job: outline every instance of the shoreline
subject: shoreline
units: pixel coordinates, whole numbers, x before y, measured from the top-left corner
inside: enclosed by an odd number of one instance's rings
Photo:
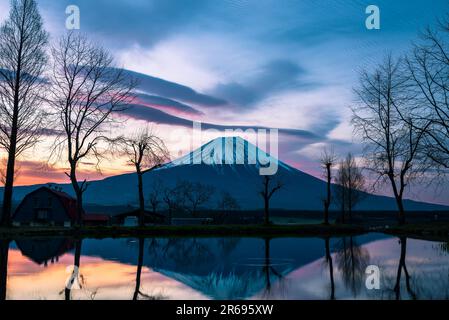
[[[393,236],[439,241],[449,241],[449,222],[439,223],[415,223],[402,226],[378,227],[377,228],[358,225],[341,225],[333,224],[329,225],[319,224],[277,225],[209,225],[187,226],[166,226],[162,225],[156,226],[136,227],[106,226],[74,228],[52,227],[22,227],[0,228],[0,238],[7,238],[12,239],[34,237],[61,237],[94,238],[100,239],[109,238],[144,237],[262,237],[276,238],[283,237],[312,237],[327,238],[359,235],[374,232],[384,233]]]
[[[24,227],[0,228],[0,238],[43,237],[65,237],[104,238],[145,237],[185,237],[189,236],[200,237],[314,237],[327,237],[357,235],[369,232],[366,228],[360,226],[350,225],[328,225],[318,224],[314,225],[309,224],[305,225],[225,225],[177,226],[149,226],[141,228],[139,227],[83,227],[79,229],[74,228],[42,227]]]

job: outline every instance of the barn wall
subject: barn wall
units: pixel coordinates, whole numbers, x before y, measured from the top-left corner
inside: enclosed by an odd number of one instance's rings
[[[70,219],[66,213],[65,209],[62,204],[58,197],[52,193],[45,190],[40,190],[36,192],[26,196],[16,212],[13,221],[18,222],[22,224],[27,224],[32,222],[36,222],[35,197],[38,202],[38,206],[44,205],[48,205],[48,199],[51,198],[51,208],[49,212],[49,221],[58,224],[62,224],[66,221],[70,221]]]

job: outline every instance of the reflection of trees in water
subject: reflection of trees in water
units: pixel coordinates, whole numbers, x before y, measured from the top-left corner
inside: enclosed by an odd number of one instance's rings
[[[271,258],[270,251],[270,244],[271,238],[264,238],[264,252],[265,256],[264,259],[264,263],[262,267],[262,272],[265,276],[265,283],[264,290],[262,296],[263,298],[268,299],[273,296],[272,287],[272,276],[276,284],[276,296],[283,295],[286,290],[286,283],[285,278],[282,273],[277,271],[273,265],[273,262]]]
[[[415,268],[411,271],[406,262],[407,246],[407,238],[402,236],[399,240],[400,248],[400,253],[398,265],[396,273],[392,275],[385,276],[382,287],[388,288],[382,293],[382,298],[399,300],[402,299],[449,299],[449,266],[436,262],[439,264],[430,270],[427,269],[429,265],[423,265],[423,269]]]
[[[399,241],[401,246],[400,254],[400,258],[398,266],[396,281],[394,289],[396,300],[401,300],[401,282],[402,270],[404,271],[406,287],[407,292],[413,300],[417,299],[416,293],[412,290],[410,280],[411,278],[407,268],[406,261],[407,239],[406,237],[401,237]]]
[[[342,279],[345,287],[352,292],[354,299],[359,294],[365,279],[365,272],[366,268],[369,264],[370,257],[367,249],[358,245],[354,237],[343,237],[337,244],[336,248],[337,250],[335,256],[337,266],[342,275]]]
[[[139,296],[141,299],[150,300],[161,300],[167,298],[162,295],[154,295],[148,294],[143,292],[141,288],[141,278],[143,266],[144,256],[145,239],[143,238],[139,238],[138,241],[139,244],[138,253],[137,269],[136,274],[136,282],[134,291],[133,296],[133,300],[139,300]]]
[[[217,241],[218,246],[214,246],[213,242],[195,238],[182,238],[156,239],[154,238],[149,240],[149,252],[154,265],[162,264],[168,260],[173,261],[176,266],[188,268],[189,266],[194,267],[200,264],[209,263],[219,258],[221,259],[232,251],[236,246],[239,240],[234,238],[215,239],[212,241]]]
[[[325,257],[324,264],[328,267],[329,271],[330,287],[330,292],[329,299],[331,300],[335,300],[335,287],[334,278],[333,261],[330,248],[330,238],[328,237],[324,239],[325,243]]]
[[[64,290],[64,294],[65,300],[71,300],[72,296],[71,297],[73,287],[77,285],[79,285],[82,289],[83,278],[81,274],[79,273],[82,244],[82,239],[77,239],[75,242],[74,266],[73,269],[72,274],[71,274],[65,289]]]
[[[73,270],[69,277],[68,281],[64,290],[62,290],[60,294],[64,294],[65,300],[72,300],[73,290],[76,290],[83,293],[89,300],[94,300],[98,292],[98,288],[92,290],[88,288],[86,279],[81,272],[81,263],[80,265],[81,257],[82,245],[83,239],[75,239],[75,246],[74,261]]]
[[[2,301],[6,300],[7,292],[7,280],[8,262],[9,248],[10,240],[6,239],[0,239],[0,301]]]

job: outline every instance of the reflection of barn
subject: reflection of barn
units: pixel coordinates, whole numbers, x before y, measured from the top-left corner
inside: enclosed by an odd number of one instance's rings
[[[116,224],[122,225],[131,224],[136,224],[140,213],[139,209],[135,209],[127,212],[116,215],[112,218],[113,223]],[[166,218],[164,215],[145,210],[145,221],[144,219],[145,224],[162,224],[166,223]]]
[[[50,238],[46,239],[22,239],[16,241],[17,246],[23,255],[27,257],[39,265],[58,262],[59,257],[73,249],[74,245],[73,241],[69,239],[59,238]]]
[[[77,219],[77,201],[67,193],[47,187],[42,187],[26,195],[15,212],[12,219],[14,224],[25,225],[70,225]],[[92,215],[88,215],[84,214],[83,219],[87,224],[93,224],[97,225],[102,224],[107,224],[108,220],[108,216]]]

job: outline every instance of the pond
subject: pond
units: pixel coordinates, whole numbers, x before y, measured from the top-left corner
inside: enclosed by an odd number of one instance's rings
[[[107,300],[112,299],[327,299],[449,299],[449,252],[447,243],[393,237],[375,233],[358,236],[326,239],[316,238],[196,238],[96,239],[45,238],[41,239],[25,238],[12,241],[0,240],[1,251],[0,268],[0,296],[9,300],[24,299],[36,300],[77,299]],[[366,268],[371,265],[377,266],[379,270],[379,289],[368,289],[366,285]]]

